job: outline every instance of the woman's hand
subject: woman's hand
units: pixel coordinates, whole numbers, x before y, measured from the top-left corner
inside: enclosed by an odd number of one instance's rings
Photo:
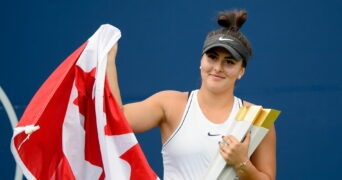
[[[233,166],[235,169],[239,167],[242,163],[246,162],[249,160],[248,155],[248,149],[250,142],[250,133],[247,133],[245,138],[243,142],[239,142],[235,137],[231,135],[229,136],[223,136],[221,141],[219,145],[220,147],[220,153],[221,155],[229,165]]]
[[[251,160],[249,160],[248,153],[248,149],[250,142],[251,136],[250,132],[246,134],[245,139],[240,143],[235,137],[231,136],[227,136],[223,137],[220,143],[220,153],[225,160],[229,165],[233,166],[237,173],[239,179],[244,180],[246,179],[251,180],[274,180],[276,173],[275,148],[275,130],[273,126],[265,137],[261,143],[251,156]]]

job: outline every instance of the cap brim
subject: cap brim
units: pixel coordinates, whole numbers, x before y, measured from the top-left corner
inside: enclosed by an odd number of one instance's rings
[[[209,50],[216,47],[221,47],[225,49],[229,52],[230,52],[232,56],[233,56],[235,60],[240,61],[244,59],[240,56],[240,55],[235,49],[228,45],[224,44],[213,44],[211,45],[210,45],[203,50],[203,54],[207,52]]]

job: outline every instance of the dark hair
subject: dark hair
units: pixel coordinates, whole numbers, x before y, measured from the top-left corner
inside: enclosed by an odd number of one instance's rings
[[[241,42],[246,48],[248,51],[250,57],[252,54],[252,48],[248,40],[239,30],[246,21],[247,19],[247,12],[244,10],[229,10],[231,11],[219,12],[217,22],[222,28],[215,30],[212,31],[208,33],[207,38],[218,34],[222,34],[229,35],[235,38]],[[244,58],[243,62],[243,66],[245,67],[247,66],[247,62]]]

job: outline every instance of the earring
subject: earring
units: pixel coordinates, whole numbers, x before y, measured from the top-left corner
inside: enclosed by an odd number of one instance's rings
[[[202,69],[201,65],[199,68],[200,69]]]
[[[240,74],[238,78],[240,80],[242,76]]]

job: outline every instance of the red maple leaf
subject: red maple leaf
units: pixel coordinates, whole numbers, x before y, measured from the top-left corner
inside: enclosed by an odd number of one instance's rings
[[[75,83],[78,93],[78,97],[74,100],[74,104],[78,106],[80,114],[84,116],[85,141],[85,160],[92,164],[103,168],[103,166],[98,136],[96,119],[95,108],[95,100],[93,96],[93,90],[95,79],[96,68],[94,68],[88,72],[84,72],[82,68],[78,66],[74,66],[76,67],[75,76],[76,81]],[[104,170],[103,172],[100,179],[104,179]]]

